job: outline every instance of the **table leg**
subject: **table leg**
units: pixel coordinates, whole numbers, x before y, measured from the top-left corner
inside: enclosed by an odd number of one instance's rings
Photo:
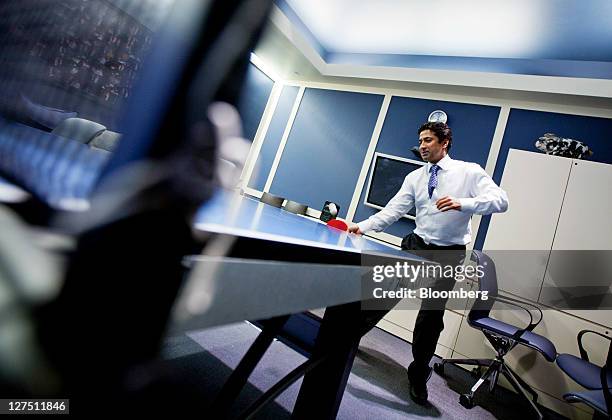
[[[293,412],[292,417],[298,419],[332,419],[336,417],[360,341],[361,337],[371,329],[388,311],[361,311],[361,301],[327,308],[319,332],[312,357],[318,357],[327,353],[328,358],[313,370],[305,375]]]
[[[234,370],[213,403],[212,412],[219,417],[223,417],[228,413],[231,406],[238,396],[240,392],[244,387],[249,377],[269,347],[273,340],[281,331],[290,315],[259,321],[263,328],[258,336],[238,365]]]

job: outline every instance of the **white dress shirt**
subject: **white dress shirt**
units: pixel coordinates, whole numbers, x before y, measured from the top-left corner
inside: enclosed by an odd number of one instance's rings
[[[468,244],[472,238],[470,221],[472,214],[484,215],[506,211],[508,207],[508,198],[506,192],[496,185],[488,174],[477,164],[452,159],[447,155],[436,164],[440,167],[437,173],[437,185],[430,199],[428,190],[431,162],[407,175],[399,191],[388,203],[384,209],[358,224],[359,228],[362,232],[373,231],[380,232],[404,215],[414,206],[416,210],[416,228],[413,232],[420,236],[425,242],[443,246]],[[450,210],[442,212],[436,208],[436,200],[448,195],[461,203],[461,210]]]

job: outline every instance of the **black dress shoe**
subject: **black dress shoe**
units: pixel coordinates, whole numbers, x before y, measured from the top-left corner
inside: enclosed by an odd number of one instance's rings
[[[428,400],[427,382],[431,375],[431,368],[428,374],[425,379],[417,379],[412,377],[409,370],[407,371],[410,384],[409,389],[410,396],[412,400],[416,403],[420,405],[426,405]]]
[[[409,390],[411,399],[417,404],[422,405],[426,405],[428,400],[428,394],[427,387],[425,383],[420,384],[416,384],[410,381],[410,388]]]

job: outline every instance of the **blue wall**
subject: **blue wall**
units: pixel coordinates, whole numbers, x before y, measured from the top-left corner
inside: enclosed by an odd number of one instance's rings
[[[264,187],[279,146],[280,142],[286,126],[299,89],[298,87],[289,86],[285,86],[282,91],[257,159],[255,168],[256,172],[253,173],[249,181],[248,186],[262,192]]]
[[[501,180],[510,148],[531,151],[536,151],[534,144],[537,139],[544,134],[551,132],[563,137],[568,137],[585,142],[594,151],[594,155],[589,160],[605,163],[612,164],[612,119],[572,115],[519,109],[512,109],[509,116],[495,169],[493,178],[498,185]],[[482,248],[491,217],[487,216],[482,219],[475,246],[478,250]],[[509,197],[511,206],[513,197]]]
[[[432,110],[443,109],[448,114],[448,123],[453,131],[453,142],[450,154],[452,158],[478,163],[484,168],[486,163],[500,111],[500,107],[400,97],[393,97],[377,145],[376,151],[384,153],[415,159],[410,149],[418,144],[418,128],[426,121]],[[402,219],[386,229],[387,233],[402,237],[411,232],[415,228],[414,221],[407,219]],[[354,220],[361,221],[374,214],[379,210],[363,205],[369,175],[362,193]]]
[[[249,140],[253,140],[265,109],[269,97],[273,86],[274,82],[269,78],[255,66],[249,63],[244,86],[237,108],[242,118],[243,130],[243,136]]]
[[[305,204],[316,209],[321,209],[326,199],[340,204],[340,217],[345,217],[352,197],[361,168],[383,100],[381,95],[308,88],[305,92],[271,187],[270,192]]]
[[[340,217],[345,217],[356,183],[382,101],[382,95],[316,89],[306,90],[271,188],[271,192],[306,204],[320,210],[325,200],[333,200],[341,205]],[[447,112],[454,139],[451,152],[453,158],[477,163],[485,167],[501,107],[400,97],[393,96],[377,146],[377,152],[413,158],[410,148],[418,144],[417,130],[432,110],[442,109]],[[612,165],[612,119],[516,109],[512,109],[508,119],[493,178],[496,183],[500,184],[508,153],[510,148],[535,151],[534,141],[547,132],[584,141],[595,151],[592,160]],[[262,190],[288,118],[297,91],[296,87],[285,87],[259,157],[261,172],[250,184],[255,189]],[[415,226],[412,220],[402,219],[385,230],[391,234],[401,237],[411,232]],[[378,211],[363,204],[366,190],[364,186],[353,221],[363,220]],[[481,249],[491,220],[488,216],[482,219],[475,243],[476,249]]]

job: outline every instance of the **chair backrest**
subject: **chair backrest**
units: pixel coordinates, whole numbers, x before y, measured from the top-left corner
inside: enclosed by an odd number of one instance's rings
[[[308,208],[309,207],[305,205],[295,201],[287,200],[284,206],[284,209],[289,212],[301,215],[305,215]]]
[[[498,288],[495,264],[491,258],[483,252],[478,250],[472,250],[472,257],[482,271],[482,276],[480,276],[478,286],[480,291],[486,291],[489,297],[487,300],[476,299],[473,305],[468,316],[469,321],[489,316],[490,311],[494,303],[494,299],[490,299],[498,295]]]
[[[83,143],[88,143],[94,138],[102,133],[106,128],[105,126],[95,122],[79,118],[67,118],[51,131],[53,134],[74,140]]]
[[[284,200],[285,200],[285,198],[277,196],[274,195],[266,192],[264,192],[260,198],[260,202],[276,207],[281,208]]]

